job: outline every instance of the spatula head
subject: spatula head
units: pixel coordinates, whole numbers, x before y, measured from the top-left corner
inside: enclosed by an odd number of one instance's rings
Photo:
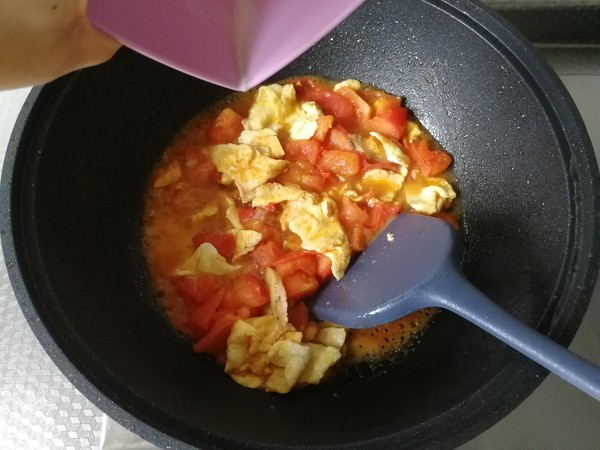
[[[94,25],[115,37],[128,47],[176,69],[210,82],[232,89],[243,91],[254,87],[275,73],[307,50],[336,26],[365,0],[305,0],[301,1],[257,0],[88,0],[88,18]]]
[[[352,328],[367,328],[392,321],[421,308],[435,305],[429,304],[429,296],[421,295],[430,283],[439,277],[456,272],[459,255],[459,243],[458,234],[454,228],[445,221],[427,216],[406,213],[398,216],[373,240],[367,248],[354,262],[340,281],[331,280],[320,292],[313,306],[313,311],[318,318]]]

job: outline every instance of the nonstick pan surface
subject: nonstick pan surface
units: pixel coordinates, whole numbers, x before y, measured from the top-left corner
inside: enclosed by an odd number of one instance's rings
[[[192,78],[124,49],[109,63],[68,76],[32,92],[21,113],[8,150],[2,180],[2,235],[8,270],[19,302],[40,343],[75,386],[116,420],[159,446],[214,448],[323,448],[400,448],[453,447],[484,431],[527,397],[547,372],[465,321],[448,313],[441,313],[406,357],[377,368],[348,371],[321,385],[282,396],[246,389],[233,383],[211,359],[192,353],[189,343],[172,331],[156,304],[143,257],[141,239],[143,196],[149,177],[166,146],[189,119],[229,91]],[[403,97],[419,119],[454,157],[453,173],[460,198],[465,249],[464,270],[471,281],[515,316],[566,346],[574,335],[589,301],[599,267],[598,214],[600,210],[598,170],[587,134],[568,94],[555,75],[507,25],[481,5],[463,0],[369,1],[317,45],[272,78],[315,74],[334,79],[357,78]]]

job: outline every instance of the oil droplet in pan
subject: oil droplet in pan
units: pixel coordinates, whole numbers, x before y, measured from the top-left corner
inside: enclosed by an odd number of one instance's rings
[[[393,322],[368,329],[353,329],[349,331],[347,353],[348,362],[352,363],[359,362],[377,362],[406,347],[414,336],[418,334],[424,329],[436,312],[435,308],[427,308],[412,313]]]

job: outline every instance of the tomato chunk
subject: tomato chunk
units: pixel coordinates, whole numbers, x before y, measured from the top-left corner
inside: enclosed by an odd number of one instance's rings
[[[336,124],[329,132],[323,146],[327,147],[325,148],[344,150],[353,151],[354,149],[350,140],[349,135],[346,129]]]
[[[278,243],[274,241],[269,241],[256,247],[252,253],[252,257],[253,261],[259,268],[272,267],[276,261],[284,255],[285,251],[282,246]]]
[[[217,291],[203,302],[194,307],[189,313],[187,318],[186,325],[193,331],[196,336],[200,336],[206,333],[210,327],[225,295],[225,289],[223,288]]]
[[[367,221],[369,217],[368,213],[364,210],[355,202],[346,197],[342,197],[337,203],[338,207],[338,216],[341,223],[346,229],[351,229],[357,226],[363,226]]]
[[[369,208],[369,219],[366,225],[373,230],[378,231],[382,229],[392,218],[399,214],[401,207],[400,205],[387,205],[382,202],[378,202]]]
[[[323,254],[317,253],[317,279],[321,282],[325,281],[332,276],[332,263],[330,258]]]
[[[230,108],[224,108],[219,114],[211,123],[207,131],[207,137],[209,144],[224,144],[233,142],[241,133],[243,131],[242,116]]]
[[[300,251],[289,252],[274,262],[273,266],[281,277],[284,286],[289,300],[294,301],[313,294],[319,288],[319,282],[328,278],[331,274],[331,261],[327,257],[316,252],[300,250]]]
[[[384,110],[402,105],[402,100],[401,98],[383,91],[376,89],[365,89],[361,91],[362,96],[373,106],[376,115]]]
[[[426,140],[418,140],[411,142],[404,140],[404,145],[405,151],[411,160],[415,162],[423,174],[426,177],[439,175],[447,169],[452,162],[452,157],[445,152],[437,149],[431,149]]]
[[[360,155],[357,152],[349,150],[325,150],[322,154],[321,158],[317,166],[320,170],[327,171],[333,173],[339,177],[344,178],[356,175],[360,172],[362,167]]]
[[[356,124],[357,118],[354,104],[347,98],[331,90],[314,88],[316,89],[306,89],[300,92],[300,98],[304,101],[313,101],[319,105],[323,110],[324,114],[333,116],[335,121],[347,128],[352,128]]]
[[[366,122],[365,127],[366,131],[371,132],[377,132],[383,135],[396,140],[400,140],[405,131],[408,118],[408,110],[402,107],[398,107],[392,109],[386,110]]]
[[[330,115],[320,115],[317,120],[317,129],[313,135],[312,139],[322,142],[325,138],[330,129],[333,127],[334,117]]]
[[[286,158],[291,161],[304,161],[314,166],[318,161],[322,148],[319,142],[315,140],[310,139],[306,140],[291,140],[286,143],[285,148]]]
[[[187,328],[197,337],[203,335],[211,325],[215,314],[222,302],[226,291],[226,286],[221,278],[211,274],[200,273],[196,275],[183,276],[175,278],[175,283],[178,293],[183,299],[188,309],[188,315],[185,323]]]
[[[197,294],[197,284],[196,277],[192,276],[179,276],[181,277],[176,277],[174,283],[178,293],[187,303],[195,303]]]
[[[244,222],[252,219],[254,216],[256,212],[256,208],[249,206],[242,206],[238,208],[238,216],[241,222]]]
[[[400,140],[405,131],[409,115],[409,110],[403,107],[401,98],[392,95],[378,90],[371,89],[367,89],[361,92],[362,96],[372,105],[374,111],[371,118],[367,121],[363,121],[363,132],[377,132],[395,140]]]
[[[176,277],[174,282],[178,293],[184,300],[188,306],[194,306],[205,302],[218,292],[223,285],[223,281],[216,275],[204,273],[198,273],[200,274]]]
[[[287,165],[287,168],[274,180],[282,184],[297,184],[303,189],[314,192],[322,192],[325,188],[328,181],[325,175],[308,163],[301,161],[295,161]]]
[[[297,329],[295,330],[304,331],[309,322],[309,311],[306,305],[303,301],[299,301],[288,309],[288,318],[289,322]]]
[[[350,247],[352,251],[363,251],[374,235],[375,233],[371,230],[361,226],[353,226],[348,233],[347,231]]]
[[[222,309],[238,310],[243,307],[247,306],[252,308],[262,306],[269,302],[269,296],[267,288],[263,280],[250,273],[246,273],[241,275],[234,280],[233,284],[223,300],[222,305]]]
[[[348,237],[350,246],[353,251],[361,251],[365,249],[368,242],[372,236],[372,232],[365,230],[370,218],[369,213],[355,202],[346,197],[342,197],[337,203],[338,207],[338,215],[340,222],[344,228]]]
[[[218,316],[206,335],[196,341],[193,347],[193,351],[200,353],[207,353],[215,356],[225,351],[228,337],[230,335],[233,324],[238,320],[237,316],[231,313],[225,313],[217,315]]]
[[[355,109],[358,120],[362,123],[366,121],[370,118],[372,113],[372,109],[368,102],[364,99],[354,90],[346,86],[344,86],[337,90],[337,93],[343,96],[352,102]]]
[[[400,132],[400,136],[404,133],[408,120],[409,114],[409,110],[401,106],[395,106],[390,108],[381,110],[377,112],[377,116],[393,124]],[[395,139],[399,140],[399,137]]]
[[[315,293],[319,286],[318,280],[313,276],[301,270],[295,272],[282,278],[282,282],[284,286],[289,301],[294,301],[299,300]]]
[[[300,250],[287,253],[274,262],[274,267],[283,279],[284,278],[298,271],[302,271],[311,276],[316,276],[318,272],[318,268],[317,253],[303,250]]]

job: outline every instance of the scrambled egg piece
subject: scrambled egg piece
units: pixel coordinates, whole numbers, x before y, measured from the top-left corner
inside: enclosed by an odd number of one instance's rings
[[[374,137],[380,144],[383,149],[384,154],[386,159],[391,162],[401,165],[401,171],[406,177],[408,165],[410,164],[410,160],[408,156],[404,154],[397,142],[382,135],[376,132],[369,132],[370,136]]]
[[[276,133],[280,131],[287,132],[291,140],[307,139],[311,138],[317,130],[317,122],[322,113],[319,107],[313,102],[298,103],[293,85],[289,84],[283,85],[273,84],[259,88],[255,101],[249,111],[248,118],[243,121],[245,130],[263,132],[266,128]]]
[[[167,186],[175,183],[181,179],[182,175],[182,170],[179,162],[175,160],[168,165],[166,170],[156,179],[153,186],[156,188],[166,187]]]
[[[424,133],[421,128],[416,122],[409,120],[407,123],[407,138],[409,142],[412,142],[419,139],[423,139],[424,137]]]
[[[341,351],[337,348],[314,343],[305,343],[304,346],[309,348],[310,352],[310,358],[303,372],[297,382],[303,384],[318,384],[326,374],[327,370],[335,364],[342,356]]]
[[[270,301],[270,307],[272,315],[274,316],[279,325],[284,326],[288,323],[288,315],[287,313],[288,309],[287,294],[280,276],[276,271],[266,266],[264,273],[264,279],[269,293]]]
[[[289,138],[293,140],[310,139],[315,133],[318,127],[318,119],[322,112],[320,108],[313,102],[305,102],[300,105],[301,111],[296,112],[296,118],[291,123],[289,131]]]
[[[353,90],[358,90],[360,89],[362,85],[360,81],[355,79],[348,79],[334,85],[333,90],[336,91],[343,87],[348,87]]]
[[[382,135],[376,132],[369,132],[370,136],[366,137],[355,135],[350,136],[351,142],[356,150],[362,152],[370,159],[376,161],[387,161],[399,164],[398,173],[381,169],[377,169],[371,170],[365,173],[359,187],[361,191],[372,189],[375,196],[380,200],[387,202],[395,201],[398,193],[402,187],[407,174],[410,161],[409,157],[403,152],[400,146],[397,142]],[[359,201],[363,197],[351,189],[342,194],[355,201]]]
[[[244,229],[239,219],[239,213],[237,208],[231,199],[230,200],[231,204],[227,208],[225,215],[226,219],[230,222],[234,229],[228,231],[229,234],[234,235],[235,243],[234,253],[231,261],[235,261],[244,255],[250,252],[259,244],[263,237],[261,233],[253,230]]]
[[[227,232],[234,237],[235,245],[232,261],[235,261],[255,248],[262,239],[262,234],[256,231],[244,229],[239,219],[239,215],[238,210],[233,200],[226,195],[222,194],[219,199],[221,204],[226,205],[225,217],[230,223],[233,228]],[[206,216],[210,216],[215,215],[219,212],[219,208],[215,202],[211,202],[192,217],[192,222],[197,221]]]
[[[350,135],[349,138],[355,150],[364,153],[370,160],[377,161],[389,161],[400,165],[400,172],[406,176],[410,162],[409,158],[402,150],[397,142],[382,135],[376,132],[370,132],[368,137],[364,137],[359,135]]]
[[[239,144],[246,144],[255,147],[258,151],[267,156],[273,158],[279,158],[285,155],[284,149],[283,149],[275,131],[269,128],[258,130],[243,130],[238,140]]]
[[[239,217],[239,213],[237,208],[233,202],[227,208],[225,213],[225,217],[235,229],[240,230],[238,229],[243,229],[243,227],[240,221]]]
[[[331,188],[328,193],[331,197],[337,199],[342,196],[348,198],[353,201],[358,202],[364,199],[364,195],[361,194],[357,191],[361,190],[360,183],[358,182],[347,182],[339,186]]]
[[[222,275],[236,271],[239,267],[234,266],[228,263],[224,257],[218,253],[217,249],[211,243],[203,243],[198,247],[190,258],[188,258],[180,268],[176,270],[176,275],[191,275],[202,272],[217,275]]]
[[[216,202],[210,202],[201,209],[192,215],[191,219],[193,224],[197,224],[203,220],[203,219],[217,215],[219,211],[219,208]]]
[[[346,331],[344,328],[336,326],[323,326],[325,327],[320,327],[315,336],[313,342],[340,349],[342,348],[345,342],[346,338]]]
[[[272,158],[263,154],[253,147],[246,144],[221,144],[209,146],[210,156],[218,171],[225,176],[222,182],[226,183],[230,180],[234,182],[238,189],[243,202],[248,202],[253,198],[254,190],[259,186],[281,173],[288,163],[287,161]]]
[[[297,199],[303,197],[307,192],[295,185],[282,185],[278,183],[265,183],[257,188],[252,202],[253,207],[263,206]]]
[[[321,381],[325,374],[342,356],[339,348],[316,343],[302,343],[302,333],[295,330],[290,324],[281,325],[273,315],[263,316],[236,321],[227,342],[227,359],[225,370],[235,381],[244,386],[252,388],[262,388],[270,392],[287,393],[296,385],[307,383],[315,384]]]
[[[228,232],[232,234],[235,240],[235,245],[234,254],[231,261],[235,261],[242,256],[252,251],[258,244],[262,239],[262,233],[252,230],[240,229],[235,229]]]
[[[374,169],[366,172],[364,175],[360,184],[363,189],[372,190],[375,197],[384,202],[391,202],[395,200],[403,185],[405,178],[402,174],[397,173],[381,169]]]
[[[287,121],[287,117],[296,111],[297,105],[295,90],[292,84],[281,85],[277,84],[262,86],[258,89],[255,101],[249,111],[248,118],[243,121],[244,128],[247,130],[261,130],[265,128],[270,128],[276,132],[280,130]]]
[[[350,260],[351,251],[349,243],[344,231],[336,215],[335,203],[327,197],[320,202],[314,194],[307,193],[302,197],[285,203],[280,220],[283,229],[289,229],[300,237],[302,241],[302,248],[306,250],[314,250],[327,256],[332,261],[332,273],[337,280],[341,279]]]
[[[456,194],[449,182],[442,178],[436,177],[425,177],[417,170],[413,170],[405,182],[404,187],[405,200],[408,205],[416,211],[425,214],[435,214],[441,211],[441,209],[448,207],[453,199],[456,198]]]
[[[222,176],[223,184],[235,183],[243,202],[249,202],[255,198],[255,190],[280,173],[289,162],[281,159],[285,154],[277,135],[280,130],[287,132],[290,139],[310,139],[318,128],[318,120],[322,113],[319,107],[313,102],[297,103],[293,84],[282,85],[274,84],[260,87],[255,100],[249,111],[248,117],[243,121],[244,129],[238,139],[238,144],[222,144],[209,146],[210,158]],[[293,188],[286,187],[280,188],[274,185],[269,185],[261,189],[259,198],[252,206],[264,205],[271,203],[286,201],[292,198],[297,198],[299,194],[293,192]],[[273,201],[266,199],[271,197]]]
[[[219,192],[216,198],[205,204],[202,208],[195,212],[192,216],[192,224],[196,225],[203,221],[205,218],[216,216],[221,210],[221,208],[230,207],[234,204],[233,200],[227,195],[222,192]],[[236,211],[236,218],[237,216],[237,209]]]

